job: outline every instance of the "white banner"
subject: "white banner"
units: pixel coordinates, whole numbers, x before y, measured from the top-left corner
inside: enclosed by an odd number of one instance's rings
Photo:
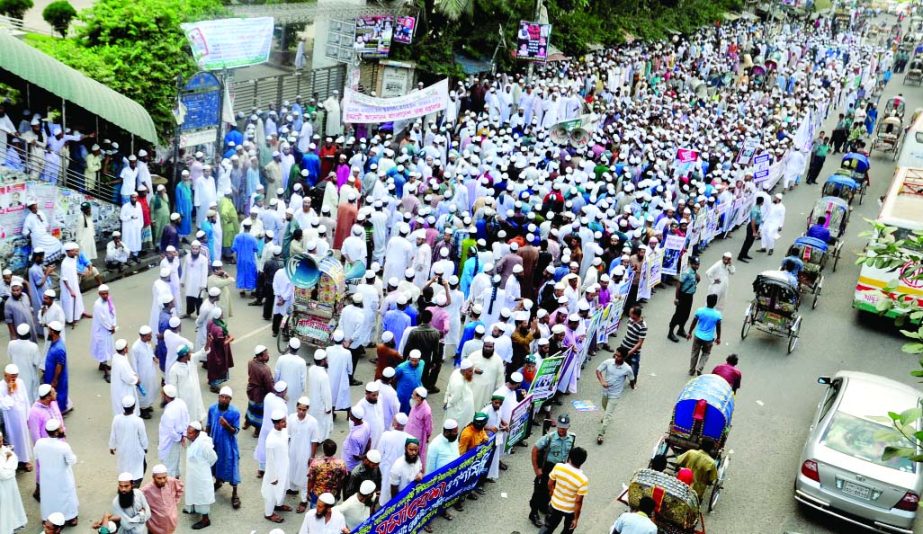
[[[268,61],[273,38],[274,19],[270,17],[246,18],[238,18],[222,19],[180,24],[189,41],[193,57],[199,67],[204,70],[220,70],[258,64]]]
[[[365,95],[348,88],[345,91],[343,102],[343,122],[357,124],[390,122],[411,119],[440,111],[447,107],[448,97],[448,78],[421,90],[409,93],[405,95],[391,98],[378,98]]]

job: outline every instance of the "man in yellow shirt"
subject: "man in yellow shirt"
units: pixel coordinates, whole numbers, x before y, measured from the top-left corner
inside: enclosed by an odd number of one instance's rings
[[[586,450],[580,447],[575,447],[571,451],[567,462],[556,465],[549,476],[549,492],[551,496],[551,502],[544,526],[538,534],[552,534],[563,521],[562,534],[572,534],[577,527],[584,498],[588,492],[588,478],[580,468],[586,460],[587,456]]]
[[[717,479],[718,474],[716,466],[716,462],[712,456],[715,446],[715,442],[709,438],[704,438],[702,442],[701,449],[690,449],[677,457],[677,466],[692,469],[694,476],[693,488],[697,494],[700,502],[702,502],[706,487]]]

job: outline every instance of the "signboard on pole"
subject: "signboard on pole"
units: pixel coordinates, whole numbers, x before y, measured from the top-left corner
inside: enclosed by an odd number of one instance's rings
[[[394,28],[394,17],[390,15],[381,15],[379,16],[371,16],[357,17],[355,21],[355,33],[354,48],[356,52],[365,57],[385,57],[389,55]]]
[[[183,112],[182,117],[181,130],[185,132],[207,128],[215,128],[220,124],[221,102],[221,82],[215,75],[209,72],[199,72],[190,78],[184,86],[180,96],[180,100]]]
[[[410,119],[441,111],[447,107],[448,99],[448,78],[421,90],[393,98],[378,98],[362,94],[349,88],[345,89],[343,103],[343,121],[352,124],[378,123],[398,121]]]
[[[509,425],[509,433],[504,448],[505,452],[508,454],[516,444],[524,439],[527,434],[533,399],[530,395],[526,395],[526,397],[512,410]]]
[[[519,27],[517,38],[517,47],[515,52],[515,56],[520,59],[540,61],[544,61],[547,59],[550,34],[552,26],[549,24],[543,24],[535,22],[521,21]]]
[[[274,19],[270,17],[261,17],[257,18],[231,18],[180,24],[190,44],[193,57],[201,70],[219,70],[259,64],[268,61],[273,38]]]

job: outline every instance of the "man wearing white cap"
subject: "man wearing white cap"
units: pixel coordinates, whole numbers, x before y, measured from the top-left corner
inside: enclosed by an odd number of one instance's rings
[[[7,352],[12,363],[17,365],[19,372],[19,377],[23,382],[30,399],[37,399],[38,388],[40,384],[40,367],[43,361],[37,345],[32,339],[32,330],[28,324],[22,323],[16,327],[16,338],[9,341]]]
[[[185,296],[185,317],[189,317],[193,312],[198,314],[203,298],[203,292],[207,286],[209,257],[202,252],[202,245],[197,241],[193,241],[190,247],[190,253],[183,258],[182,276],[180,284]]]
[[[371,511],[371,507],[374,502],[377,485],[371,480],[365,480],[360,485],[357,491],[350,496],[342,503],[334,507],[334,510],[340,512],[343,516],[346,523],[346,528],[351,530],[357,527],[370,517]]]
[[[77,269],[77,256],[78,248],[75,243],[69,242],[64,247],[66,256],[61,262],[60,281],[61,304],[64,309],[67,324],[71,325],[76,321],[85,316],[82,295],[80,289],[80,281]]]
[[[345,346],[348,342],[345,338],[344,330],[338,328],[332,333],[331,340],[333,344],[326,349],[327,373],[329,377],[335,410],[347,410],[351,404],[350,386],[352,381],[351,376],[354,370],[352,355],[349,349]]]
[[[19,369],[17,365],[12,363],[5,366],[4,371],[4,381],[0,385],[0,408],[5,430],[5,440],[10,443],[19,460],[20,464],[30,470],[32,454],[28,425],[28,419],[30,408],[32,403],[29,392],[24,382],[19,376]]]
[[[382,423],[385,430],[390,428],[393,418],[400,410],[400,402],[393,384],[396,373],[394,368],[389,366],[384,368],[380,377],[376,382],[378,385],[378,401],[381,406],[382,412]]]
[[[273,425],[267,423],[266,416],[272,416],[277,410],[287,414],[286,394],[288,385],[283,381],[276,381],[273,386],[273,390],[266,394],[263,404],[264,412],[264,419],[259,433],[257,445],[254,451],[254,457],[258,463],[258,476],[262,477],[265,470],[266,458],[266,441],[270,433],[273,429]]]
[[[138,376],[133,369],[128,357],[128,350],[127,341],[119,338],[114,345],[114,354],[112,355],[111,395],[113,414],[117,416],[123,412],[123,397],[130,396],[137,401],[138,395],[137,391],[139,380]],[[136,416],[139,412],[136,401],[133,405]],[[107,371],[107,379],[110,378]]]
[[[127,264],[130,257],[130,253],[122,240],[120,231],[113,231],[111,240],[107,242],[106,249],[105,264],[108,269],[114,269],[120,271]]]
[[[718,301],[715,307],[720,311],[722,310],[728,294],[729,286],[729,278],[736,272],[736,268],[733,264],[733,255],[729,252],[724,252],[722,258],[709,267],[705,274],[705,278],[709,285],[707,294],[716,294],[718,297]]]
[[[495,337],[485,337],[481,349],[472,353],[467,358],[473,364],[474,374],[471,384],[471,389],[474,396],[474,406],[485,406],[489,401],[494,391],[504,383],[504,363],[495,353]]]
[[[370,431],[370,448],[377,448],[378,442],[386,427],[384,421],[383,407],[379,400],[379,396],[380,386],[378,381],[366,383],[364,397],[355,405],[362,408],[365,415],[364,420]]]
[[[471,386],[474,374],[474,366],[470,360],[466,359],[461,362],[460,368],[453,371],[448,382],[443,405],[446,419],[452,419],[456,421],[457,425],[463,428],[472,420],[475,412],[473,391],[472,393]]]
[[[144,494],[140,490],[135,488],[139,487],[140,479],[133,480],[134,473],[129,472],[121,472],[118,477],[117,495],[113,500],[111,521],[118,522],[118,533],[133,534],[148,534],[147,523],[151,516],[151,509]]]
[[[145,458],[149,445],[144,422],[137,414],[137,403],[135,397],[131,395],[125,395],[121,400],[120,405],[121,409],[120,413],[114,416],[111,426],[108,445],[110,454],[116,455],[117,461],[117,469],[121,472],[127,472],[130,476],[129,482],[133,482],[134,487],[139,487],[146,467]]]
[[[39,439],[35,444],[34,450],[36,461],[40,467],[39,474],[40,502],[41,518],[46,519],[55,512],[60,512],[70,526],[76,526],[79,506],[76,489],[76,485],[72,466],[76,464],[77,458],[70,446],[64,438],[60,423],[57,419],[49,419],[44,427],[49,436]]]
[[[148,325],[142,325],[139,330],[139,338],[132,344],[129,354],[129,360],[138,377],[138,383],[141,389],[138,394],[139,402],[140,416],[145,419],[150,419],[154,404],[159,398],[159,384],[156,361],[151,343],[153,337],[153,333]]]
[[[147,526],[151,534],[163,534],[175,532],[178,521],[177,505],[181,502],[184,489],[183,483],[174,477],[169,476],[166,466],[162,464],[157,464],[152,469],[152,481],[141,489],[147,501],[151,511]]]
[[[280,523],[285,519],[275,511],[282,511],[287,512],[293,509],[284,503],[287,489],[289,485],[288,479],[289,473],[289,436],[287,430],[287,418],[285,408],[276,408],[271,412],[272,430],[268,433],[265,443],[265,468],[261,488],[261,492],[264,502],[264,517],[271,522]]]
[[[90,348],[91,355],[98,364],[98,369],[104,372],[104,379],[108,382],[110,378],[110,367],[109,362],[114,351],[113,338],[117,325],[116,308],[110,294],[109,285],[103,284],[98,287],[98,297],[94,303],[91,333]],[[119,404],[120,395],[112,401],[115,408],[115,414],[122,413]]]
[[[785,220],[786,209],[782,202],[782,194],[776,194],[768,206],[764,205],[763,212],[762,223],[760,227],[761,237],[761,247],[757,252],[768,252],[769,256],[773,254],[775,242],[780,236]]]
[[[408,415],[408,422],[405,428],[406,432],[418,440],[419,440],[419,455],[422,461],[425,464],[429,440],[433,432],[433,420],[431,408],[427,401],[428,393],[425,387],[419,386],[413,392],[411,403],[412,406]]]
[[[181,335],[181,331],[182,323],[179,317],[172,316],[168,310],[162,313],[162,321],[159,329],[161,333],[163,348],[160,350],[160,343],[155,353],[158,357],[161,364],[164,377],[166,377],[170,369],[177,360],[180,348],[185,346],[192,347],[192,343]]]
[[[406,270],[412,266],[414,258],[414,246],[406,237],[409,232],[409,227],[404,223],[398,223],[398,233],[392,235],[387,245],[387,249],[384,259],[384,268],[382,276],[383,280],[389,280],[392,278],[402,279]]]
[[[287,428],[290,440],[289,445],[289,471],[288,476],[289,486],[288,490],[299,492],[299,504],[296,512],[302,513],[306,510],[308,501],[307,487],[308,463],[315,455],[318,445],[322,440],[319,433],[317,420],[308,413],[310,402],[308,397],[302,396],[296,400],[296,406],[294,412],[289,414],[287,420]]]
[[[199,521],[192,525],[192,529],[197,530],[207,527],[211,524],[209,517],[210,507],[215,501],[213,478],[211,469],[218,459],[211,438],[204,432],[200,422],[194,420],[189,423],[185,433],[186,445],[185,498],[184,511],[191,514],[196,513],[201,514]]]
[[[121,227],[122,238],[133,259],[138,260],[138,255],[142,248],[142,232],[144,225],[142,207],[138,200],[138,192],[132,191],[127,201],[122,205],[120,213]]]
[[[212,262],[212,272],[207,279],[207,286],[209,289],[215,287],[220,289],[221,293],[219,297],[218,306],[224,310],[226,319],[233,317],[232,308],[232,302],[230,296],[230,285],[236,281],[223,268],[223,264],[219,259]]]
[[[50,222],[45,214],[40,212],[38,208],[38,203],[36,199],[32,198],[26,201],[28,209],[23,225],[21,235],[30,239],[30,242],[32,250],[41,248],[45,253],[45,258],[46,262],[51,262],[56,260],[60,255],[62,244],[60,240],[52,235],[49,231]]]
[[[272,312],[272,332],[274,337],[279,335],[279,330],[283,316],[290,312],[294,296],[294,286],[291,281],[286,268],[278,268],[273,275],[272,284],[273,303]]]
[[[11,534],[27,524],[27,518],[15,476],[19,463],[18,458],[14,451],[5,443],[3,433],[0,433],[0,533]]]
[[[379,441],[378,450],[381,455],[381,461],[379,465],[382,477],[382,486],[379,503],[383,505],[391,499],[390,487],[390,471],[396,460],[404,454],[404,449],[407,439],[413,437],[404,430],[408,421],[407,414],[399,413],[395,415],[390,429],[385,432]]]
[[[163,252],[164,257],[161,260],[159,266],[161,270],[165,268],[169,269],[170,274],[166,281],[174,298],[174,302],[178,314],[182,304],[181,297],[181,286],[180,273],[182,260],[178,259],[178,250],[172,245],[168,245]]]
[[[47,519],[42,521],[43,530],[43,534],[61,534],[66,523],[65,519],[62,513],[58,512],[51,513]]]
[[[36,338],[42,331],[44,334],[45,342],[42,348],[42,355],[47,354],[49,343],[49,333],[48,324],[56,321],[65,324],[66,320],[66,315],[60,303],[55,300],[57,293],[54,289],[48,289],[42,294],[41,307],[38,313],[38,321],[35,326],[41,327],[41,330],[35,332]],[[65,333],[61,331],[61,336],[62,342],[65,341]]]
[[[161,311],[167,308],[169,303],[169,311],[171,315],[176,315],[175,308],[178,303],[176,303],[170,286],[170,280],[172,273],[168,267],[163,267],[159,269],[159,278],[153,282],[151,290],[152,298],[149,320],[149,325],[154,332],[158,331],[158,327],[161,317]]]
[[[213,318],[213,312],[219,308],[218,304],[221,293],[221,291],[217,286],[206,289],[207,297],[198,309],[195,323],[196,327],[196,331],[195,348],[198,350],[206,346],[209,325]]]
[[[316,508],[305,514],[305,518],[297,534],[332,534],[344,532],[348,532],[346,521],[342,513],[335,509],[336,498],[330,493],[322,493],[317,500]]]
[[[178,477],[180,473],[181,452],[185,436],[185,432],[190,420],[188,409],[185,402],[177,397],[177,391],[175,386],[168,384],[162,387],[163,410],[159,424],[159,432],[158,457],[168,468],[170,476]]]
[[[301,342],[296,336],[289,340],[289,351],[279,356],[275,365],[274,372],[275,381],[281,380],[285,382],[288,386],[287,413],[294,413],[296,405],[299,399],[306,390],[307,376],[307,368],[305,360],[298,356],[298,351],[301,346]]]
[[[190,421],[200,421],[204,420],[206,413],[202,397],[200,381],[197,365],[201,358],[203,351],[192,353],[190,344],[185,344],[177,349],[177,359],[167,371],[165,378],[165,383],[176,387],[179,399],[183,400],[186,404]]]
[[[313,353],[314,365],[308,368],[308,389],[310,400],[310,414],[317,420],[319,437],[323,440],[327,439],[332,431],[333,423],[332,415],[334,408],[331,384],[327,370],[327,355],[325,350],[319,348]]]
[[[215,483],[216,490],[226,482],[232,486],[232,496],[231,501],[233,509],[238,509],[240,505],[237,489],[240,482],[239,466],[240,456],[237,435],[240,429],[240,411],[230,403],[234,394],[229,386],[223,386],[218,393],[218,401],[209,408],[205,430],[211,438],[217,455],[217,460],[214,467]]]

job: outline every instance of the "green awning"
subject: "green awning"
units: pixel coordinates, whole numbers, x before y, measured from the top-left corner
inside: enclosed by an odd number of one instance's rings
[[[142,139],[153,142],[158,140],[154,123],[146,109],[133,100],[117,92],[21,41],[5,31],[0,30],[0,69],[20,78],[68,101]]]

